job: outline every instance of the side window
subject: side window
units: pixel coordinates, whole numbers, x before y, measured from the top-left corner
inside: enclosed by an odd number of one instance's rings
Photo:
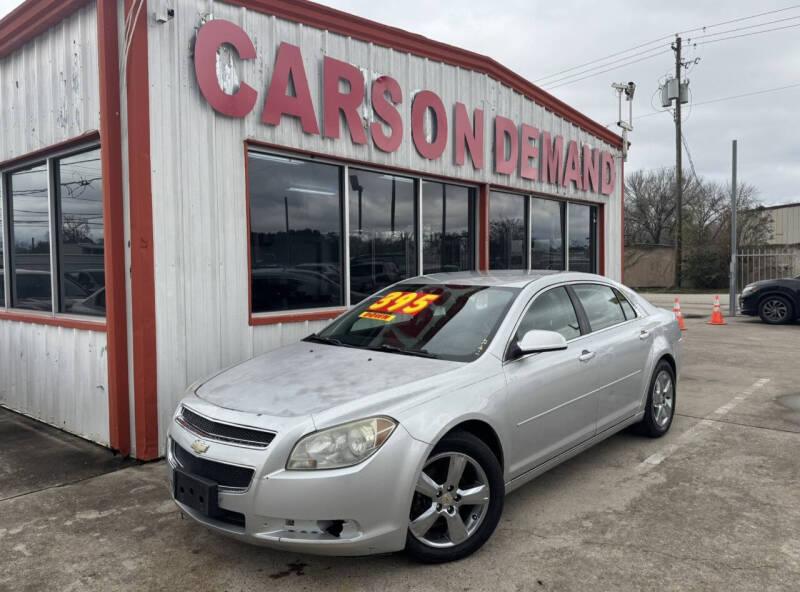
[[[614,290],[617,297],[619,303],[623,310],[625,316],[628,321],[635,318],[638,316],[635,310],[626,297],[618,290]]]
[[[624,322],[626,318],[617,295],[611,287],[597,284],[580,284],[572,286],[584,309],[592,331],[597,331]]]
[[[565,287],[557,287],[538,296],[525,314],[517,331],[516,340],[521,339],[524,334],[531,330],[543,330],[559,332],[567,340],[573,339],[580,336],[580,327],[577,315]]]

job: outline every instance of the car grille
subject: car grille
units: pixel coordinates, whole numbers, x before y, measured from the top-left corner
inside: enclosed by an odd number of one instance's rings
[[[185,472],[214,481],[221,487],[244,490],[248,488],[254,473],[253,469],[231,465],[197,457],[192,454],[173,441],[173,456],[177,463]]]
[[[266,448],[274,438],[275,434],[270,432],[213,421],[194,412],[182,405],[181,411],[177,418],[178,422],[188,429],[203,437],[236,444],[262,448]]]

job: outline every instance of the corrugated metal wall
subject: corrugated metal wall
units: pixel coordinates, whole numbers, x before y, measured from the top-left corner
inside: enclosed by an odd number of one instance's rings
[[[294,148],[460,178],[468,181],[518,185],[524,191],[542,191],[606,204],[606,269],[608,276],[619,279],[621,244],[620,210],[621,160],[617,158],[616,194],[606,199],[565,188],[529,182],[519,183],[491,172],[494,115],[499,114],[561,136],[600,148],[619,152],[486,75],[468,71],[214,1],[182,0],[174,3],[175,17],[162,25],[149,18],[149,63],[151,82],[151,125],[153,201],[160,420],[162,435],[183,390],[189,383],[224,366],[257,353],[298,339],[326,323],[249,327],[248,318],[247,231],[243,141],[250,138]],[[338,141],[304,134],[297,120],[286,117],[277,128],[260,123],[269,75],[281,40],[301,47],[318,118],[322,122],[322,59],[325,54],[353,64],[367,71],[368,81],[386,73],[397,79],[403,90],[404,140],[399,150],[390,156],[371,146],[353,145],[346,133]],[[240,24],[251,36],[259,58],[241,64],[240,76],[260,92],[256,108],[246,119],[234,120],[216,114],[201,95],[195,79],[191,49],[197,29],[208,15]],[[450,144],[443,158],[432,162],[417,155],[410,136],[410,104],[415,90],[433,89],[450,109],[459,100],[469,109],[484,108],[486,120],[486,167],[482,172],[454,165]]]
[[[103,444],[109,442],[106,341],[105,333],[4,320],[0,320],[0,404],[66,430]]]
[[[791,245],[800,244],[800,204],[792,206],[775,208],[768,211],[773,220],[773,237],[769,244],[780,245]]]
[[[0,162],[67,140],[99,128],[99,88],[96,8],[91,3],[9,56],[0,61],[0,106],[2,113],[0,120]]]
[[[84,134],[99,128],[99,92],[96,13],[92,3],[0,61],[0,161],[20,156]],[[0,404],[104,444],[109,441],[106,345],[106,333],[78,330],[4,320],[0,322]]]

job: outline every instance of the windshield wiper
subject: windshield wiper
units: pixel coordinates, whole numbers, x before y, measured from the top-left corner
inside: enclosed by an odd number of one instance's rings
[[[385,344],[379,346],[366,348],[375,351],[382,351],[392,353],[422,357],[434,359],[438,359],[438,356],[423,349],[405,349]]]
[[[310,335],[303,339],[303,341],[329,344],[339,346],[349,346],[336,338],[328,337],[324,337],[315,333]]]

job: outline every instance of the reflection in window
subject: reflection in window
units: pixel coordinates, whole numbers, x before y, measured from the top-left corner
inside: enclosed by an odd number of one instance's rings
[[[423,265],[424,273],[449,272],[475,269],[474,228],[474,191],[468,188],[448,184],[425,181],[423,185]]]
[[[252,312],[265,312],[339,306],[343,305],[341,241],[341,192],[340,167],[330,165],[255,153],[249,153],[249,185]]]
[[[542,270],[564,270],[564,204],[557,201],[532,198],[532,223],[531,268]]]
[[[59,233],[59,254],[61,281],[61,312],[105,316],[104,234],[102,194],[102,174],[99,148],[64,158],[57,161],[57,196],[60,214]]]
[[[568,204],[569,264],[569,270],[592,273],[596,270],[595,259],[595,208],[587,205],[572,203]]]
[[[349,169],[350,265],[351,303],[355,304],[367,296],[401,279],[416,275],[415,202],[415,182],[408,178],[354,169]]]
[[[489,207],[490,217],[489,237],[490,241],[489,247],[490,269],[526,269],[526,232],[525,197],[516,195],[497,192],[491,192]]]
[[[550,290],[537,297],[523,318],[517,331],[516,340],[521,340],[528,331],[535,330],[553,331],[561,334],[567,341],[580,336],[580,327],[576,313],[571,300],[564,287],[559,287]]]
[[[50,242],[48,180],[47,165],[44,164],[13,173],[8,177],[13,245],[11,245],[11,255],[13,279],[12,284],[12,305],[18,308],[46,311],[52,311],[50,255]]]
[[[624,322],[626,318],[620,303],[614,290],[607,286],[595,284],[583,284],[572,286],[585,311],[592,331],[597,331]]]

